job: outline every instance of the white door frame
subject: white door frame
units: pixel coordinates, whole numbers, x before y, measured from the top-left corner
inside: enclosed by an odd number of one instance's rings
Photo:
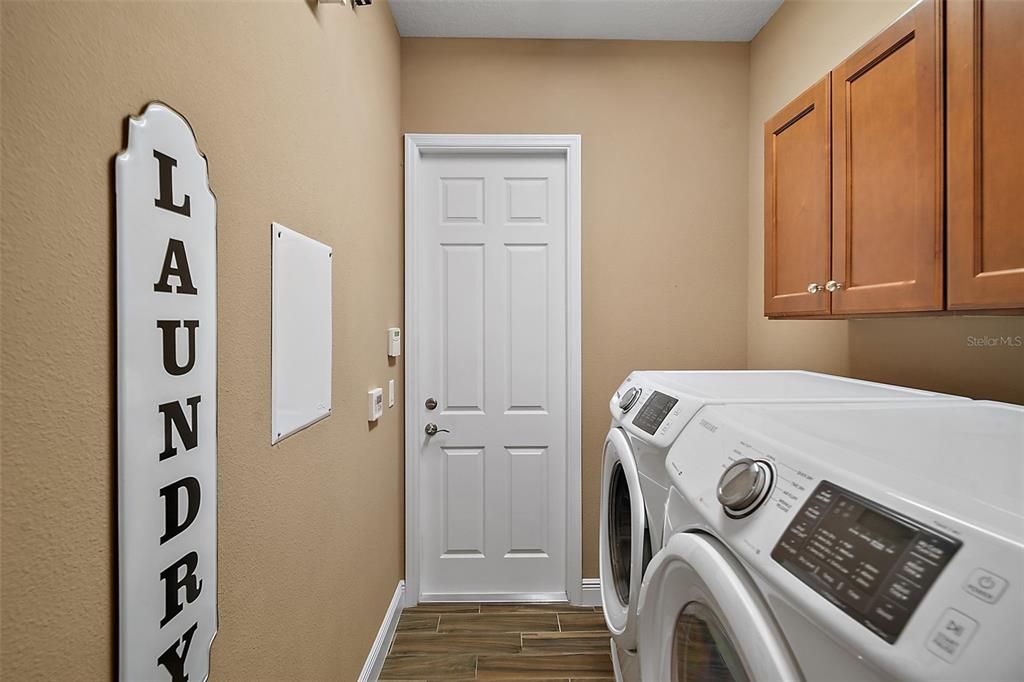
[[[566,158],[567,219],[566,252],[567,369],[566,516],[566,593],[571,602],[580,603],[582,599],[581,416],[581,141],[580,135],[524,135],[406,134],[405,139],[405,327],[406,332],[405,381],[405,556],[406,577],[405,606],[418,604],[420,592],[420,532],[419,523],[420,445],[418,401],[422,398],[417,381],[419,343],[416,313],[420,301],[415,287],[417,254],[420,245],[415,212],[416,183],[421,156],[433,153],[506,153],[559,152]]]

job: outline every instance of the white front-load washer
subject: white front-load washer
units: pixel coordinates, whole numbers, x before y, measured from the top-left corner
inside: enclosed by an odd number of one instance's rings
[[[666,526],[675,532],[650,563],[640,597],[639,666],[643,680],[835,680],[856,681],[1024,680],[1024,407],[977,401],[843,405],[726,405],[704,407],[676,440],[665,464],[673,483]]]
[[[739,403],[770,403],[881,402],[915,400],[966,400],[953,396],[803,371],[637,371],[630,374],[609,401],[612,419],[603,454],[601,512],[599,548],[601,594],[605,617],[613,642],[612,652],[617,666],[626,669],[634,666],[627,660],[637,648],[637,605],[645,566],[662,545],[665,507],[671,482],[665,470],[665,457],[681,431],[704,405]]]

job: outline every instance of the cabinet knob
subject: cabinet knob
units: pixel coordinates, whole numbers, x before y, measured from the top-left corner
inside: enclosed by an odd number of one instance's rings
[[[814,282],[809,284],[807,288],[807,293],[814,294],[823,291],[825,288],[825,286]]]
[[[834,293],[838,291],[842,288],[843,284],[834,280],[831,280],[826,283],[825,287],[829,292]]]

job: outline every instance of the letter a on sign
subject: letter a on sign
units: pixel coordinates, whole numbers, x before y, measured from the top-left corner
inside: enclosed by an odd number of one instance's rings
[[[123,681],[203,682],[209,676],[210,649],[217,630],[216,464],[217,442],[216,200],[209,186],[207,162],[187,121],[169,106],[154,101],[137,117],[129,117],[127,147],[116,159],[118,399],[119,619],[119,678]]]

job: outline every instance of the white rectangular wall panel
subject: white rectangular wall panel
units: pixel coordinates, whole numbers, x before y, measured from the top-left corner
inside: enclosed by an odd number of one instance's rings
[[[272,443],[275,443],[331,414],[332,328],[332,249],[328,246],[273,222],[272,232]]]

